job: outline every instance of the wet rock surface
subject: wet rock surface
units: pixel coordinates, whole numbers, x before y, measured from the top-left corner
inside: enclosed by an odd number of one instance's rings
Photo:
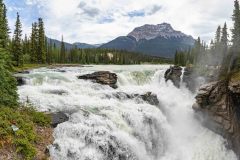
[[[179,88],[180,86],[181,79],[182,73],[182,68],[178,66],[171,66],[165,73],[164,77],[166,81],[171,80],[175,86]]]
[[[240,81],[235,83],[222,81],[218,81],[214,82],[208,84],[201,87],[196,97],[196,103],[193,105],[193,109],[198,113],[197,116],[200,116],[203,121],[203,125],[217,133],[220,134],[228,140],[228,144],[235,152],[240,159],[240,101],[240,89],[239,91]]]
[[[20,76],[15,76],[16,82],[17,82],[17,86],[21,86],[26,84],[25,78]]]
[[[69,118],[65,113],[61,112],[55,112],[57,113],[52,113],[50,114],[51,118],[51,126],[54,128],[56,128],[58,124],[64,123],[65,122],[69,120]]]
[[[93,72],[95,73],[79,76],[78,75],[78,79],[90,80],[96,83],[98,83],[104,85],[108,85],[113,88],[117,88],[117,84],[116,86],[117,80],[117,75],[114,73],[112,73],[108,71],[101,71],[97,72]]]
[[[152,105],[156,105],[155,106],[159,105],[159,101],[156,94],[152,93],[153,92],[148,92],[144,94],[129,94],[122,92],[118,92],[112,95],[115,95],[113,96],[121,100],[132,99],[141,100],[146,102]],[[111,98],[110,96],[109,98]]]

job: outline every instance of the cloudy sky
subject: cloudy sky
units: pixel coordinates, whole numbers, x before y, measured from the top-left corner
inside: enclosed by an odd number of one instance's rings
[[[31,23],[41,17],[44,19],[47,36],[56,39],[61,39],[62,33],[66,42],[84,42],[94,44],[103,43],[122,35],[126,35],[136,27],[146,24],[157,24],[165,22],[170,23],[174,29],[179,30],[195,38],[199,36],[206,41],[209,41],[214,35],[214,33],[218,25],[222,24],[226,21],[230,29],[232,25],[231,18],[233,7],[233,0],[4,0],[8,8],[9,24],[12,29],[13,27],[16,15],[16,12],[19,12],[22,20],[24,32],[29,34],[31,29]]]

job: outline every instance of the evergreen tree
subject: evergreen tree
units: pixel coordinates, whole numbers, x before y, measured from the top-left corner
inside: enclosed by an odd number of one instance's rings
[[[44,24],[42,18],[39,18],[38,21],[38,62],[43,64],[46,63],[46,41],[45,39],[46,35],[45,37]]]
[[[12,50],[13,54],[13,59],[15,63],[16,66],[22,66],[23,64],[23,59],[22,44],[21,45],[22,38],[21,40],[22,34],[22,25],[20,21],[20,17],[18,13],[17,14],[17,18],[16,22],[15,27],[13,38],[13,46]]]
[[[221,43],[223,55],[226,55],[228,47],[228,37],[227,26],[226,21],[222,30]]]
[[[62,37],[61,45],[60,54],[60,63],[65,63],[65,57],[66,59],[65,54],[65,46],[63,36]]]
[[[32,25],[32,29],[30,41],[30,57],[31,63],[38,63],[38,32],[39,34],[38,30],[38,26],[36,22],[35,21]]]
[[[218,26],[215,37],[215,41],[216,45],[220,43],[221,37],[221,26]]]
[[[2,0],[0,0],[0,47],[3,48],[7,48],[7,44],[9,39],[8,33],[9,34],[8,22],[7,17],[6,15],[7,11],[6,7]]]

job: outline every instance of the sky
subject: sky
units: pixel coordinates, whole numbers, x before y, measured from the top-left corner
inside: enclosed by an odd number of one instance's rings
[[[4,0],[5,3],[8,9],[9,25],[11,29],[14,29],[14,25],[16,18],[16,13],[19,12],[23,26],[24,33],[29,34],[31,31],[31,24],[40,17],[45,21],[46,34],[48,37],[60,40],[62,35],[64,36],[64,41],[72,43],[77,42],[81,42],[93,44],[98,44],[105,43],[119,36],[124,36],[131,32],[136,27],[146,24],[159,24],[165,22],[170,23],[175,30],[179,30],[188,35],[192,35],[196,39],[199,35],[204,41],[208,42],[213,38],[218,25],[222,25],[226,22],[230,31],[232,26],[231,15],[232,17],[233,4],[234,0]]]

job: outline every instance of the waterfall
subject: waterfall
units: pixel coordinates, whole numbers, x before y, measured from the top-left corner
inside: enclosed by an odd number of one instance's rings
[[[165,82],[164,77],[164,73],[169,66],[161,65],[143,65],[121,66],[106,66],[101,65],[78,68],[76,67],[62,68],[65,72],[59,72],[55,69],[42,68],[33,70],[27,76],[27,85],[20,86],[18,91],[20,96],[20,101],[24,103],[27,99],[40,111],[61,111],[69,114],[70,118],[67,122],[58,125],[54,132],[54,142],[50,147],[50,155],[53,160],[159,160],[235,160],[237,159],[233,152],[225,147],[225,140],[220,136],[201,126],[200,122],[195,119],[194,112],[191,107],[194,101],[194,95],[185,88],[178,89],[170,82]],[[84,80],[78,80],[76,76],[104,70],[114,72],[118,75],[118,88],[115,90],[108,86],[104,86]],[[132,99],[126,97],[126,95],[139,94],[144,94],[148,92],[151,92],[157,95],[160,104],[155,106],[147,102],[136,98]],[[64,94],[57,94],[60,92]]]

